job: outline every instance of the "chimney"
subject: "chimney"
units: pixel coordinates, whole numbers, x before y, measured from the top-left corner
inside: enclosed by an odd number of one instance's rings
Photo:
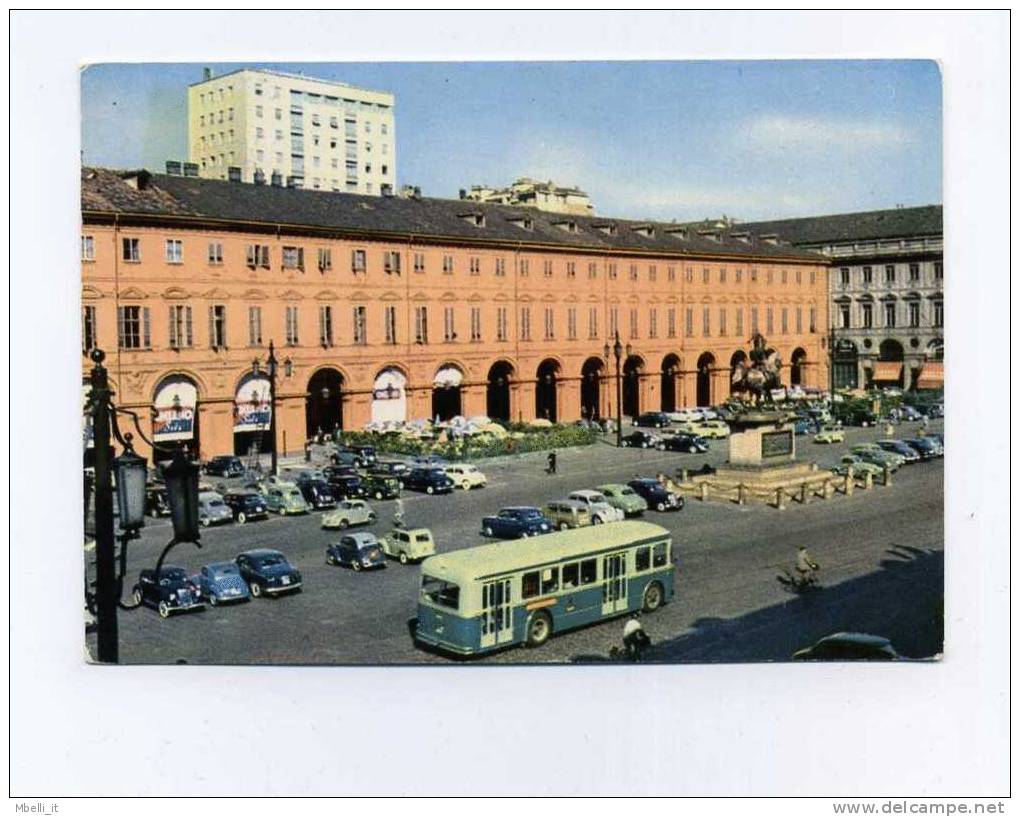
[[[266,183],[266,179],[264,171],[260,169],[256,169],[254,172],[253,179],[254,184],[259,185],[263,185]]]
[[[199,167],[198,163],[190,162],[185,162],[183,165],[183,175],[186,177],[190,177],[197,178],[199,175]]]
[[[167,160],[165,164],[166,168],[166,174],[172,176],[182,176],[182,162],[175,160]]]
[[[240,167],[236,166],[229,166],[228,169],[228,180],[232,182],[242,182],[242,172]]]
[[[277,187],[281,187],[283,184],[283,178],[281,173],[275,170],[271,175],[271,185]]]
[[[209,81],[212,77],[212,70],[208,67],[203,67],[203,81]]]

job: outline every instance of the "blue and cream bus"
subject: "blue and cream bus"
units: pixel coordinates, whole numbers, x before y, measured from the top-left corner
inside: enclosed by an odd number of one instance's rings
[[[537,648],[554,634],[641,609],[649,613],[672,599],[674,591],[672,541],[668,530],[649,522],[623,521],[612,524],[586,527],[508,543],[488,544],[430,557],[423,562],[415,641],[446,651],[467,655],[523,643]]]

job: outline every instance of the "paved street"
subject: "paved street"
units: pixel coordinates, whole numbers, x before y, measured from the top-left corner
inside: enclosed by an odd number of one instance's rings
[[[779,511],[759,505],[743,506],[690,500],[681,513],[645,515],[672,530],[678,547],[677,600],[644,620],[654,643],[653,659],[682,662],[785,660],[794,650],[840,629],[886,634],[904,656],[929,656],[941,649],[943,467],[941,460],[903,467],[889,486]],[[183,614],[163,620],[149,608],[120,613],[122,662],[131,663],[406,663],[449,664],[451,659],[414,648],[407,625],[415,613],[420,568],[392,562],[383,570],[363,574],[324,564],[324,548],[337,534],[320,530],[318,513],[204,530],[201,552],[190,545],[178,545],[169,561],[195,571],[206,562],[230,558],[251,547],[280,548],[304,574],[305,590],[299,595]],[[538,504],[577,488],[724,461],[727,442],[714,441],[708,455],[690,455],[614,448],[606,444],[560,453],[560,475],[548,478],[542,471],[546,456],[538,454],[480,465],[490,479],[487,489],[436,497],[404,492],[407,524],[432,528],[441,552],[484,542],[478,531],[481,517],[509,504]],[[614,621],[558,636],[539,650],[512,649],[476,660],[481,663],[601,661],[620,640],[622,622]],[[797,543],[805,542],[822,566],[822,591],[803,597],[789,596],[775,580],[778,566],[792,564]],[[131,543],[125,600],[141,567],[152,566],[172,532],[168,520],[150,521],[141,540]],[[848,429],[846,445],[811,445],[810,438],[797,437],[800,457],[829,468],[850,445],[878,437],[877,429]],[[392,515],[392,502],[374,503],[382,520],[368,530],[384,533]],[[913,436],[916,424],[897,429],[898,436]]]

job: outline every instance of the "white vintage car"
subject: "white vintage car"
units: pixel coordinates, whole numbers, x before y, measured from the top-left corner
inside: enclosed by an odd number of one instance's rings
[[[326,529],[345,529],[351,525],[368,524],[373,523],[377,517],[375,512],[365,501],[357,499],[348,499],[340,502],[335,510],[323,515],[321,521],[321,528]]]
[[[473,465],[463,464],[451,464],[445,466],[444,470],[453,482],[455,487],[467,490],[474,488],[478,488],[485,487],[487,483],[487,477]]]
[[[610,504],[606,496],[598,491],[592,490],[578,490],[568,494],[568,498],[587,505],[593,524],[598,524],[624,520],[625,515],[623,510]]]

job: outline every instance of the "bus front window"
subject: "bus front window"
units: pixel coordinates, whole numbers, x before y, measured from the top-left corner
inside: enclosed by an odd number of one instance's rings
[[[440,606],[456,610],[459,605],[459,587],[449,582],[429,576],[423,576],[421,593],[423,599]]]

